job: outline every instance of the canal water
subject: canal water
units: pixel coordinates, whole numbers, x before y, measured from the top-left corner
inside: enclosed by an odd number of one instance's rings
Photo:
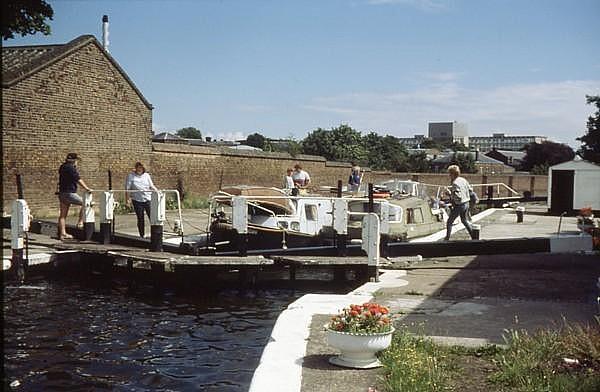
[[[199,293],[181,293],[167,289],[157,292],[151,287],[138,287],[133,292],[124,284],[99,278],[83,281],[42,279],[24,286],[5,284],[3,304],[4,326],[4,390],[30,391],[53,390],[67,391],[112,390],[142,391],[151,390],[174,391],[246,391],[277,317],[287,305],[308,292],[346,292],[348,287],[333,288],[328,281],[321,285],[329,291],[310,289],[239,289],[227,288]]]

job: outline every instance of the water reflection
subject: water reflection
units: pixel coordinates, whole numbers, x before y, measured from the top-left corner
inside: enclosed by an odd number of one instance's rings
[[[292,301],[308,290],[263,289],[247,290],[223,289],[208,293],[183,295],[167,290],[158,294],[150,287],[138,287],[132,294],[123,283],[91,279],[82,283],[70,281],[42,281],[22,287],[8,285],[4,289],[4,347],[5,391],[10,383],[21,384],[14,389],[22,391],[57,390],[67,391],[112,389],[134,391],[150,390],[195,391],[246,391],[277,315]],[[323,284],[331,292],[331,284]]]

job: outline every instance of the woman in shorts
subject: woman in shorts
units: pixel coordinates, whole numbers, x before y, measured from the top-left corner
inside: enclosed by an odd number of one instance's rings
[[[58,239],[70,239],[74,237],[66,233],[66,219],[71,204],[73,204],[81,206],[77,227],[83,227],[83,200],[77,193],[77,188],[79,184],[88,192],[92,191],[81,178],[77,169],[77,165],[79,158],[76,153],[68,153],[64,163],[60,166],[59,171],[58,196],[60,203],[60,212],[58,220]]]

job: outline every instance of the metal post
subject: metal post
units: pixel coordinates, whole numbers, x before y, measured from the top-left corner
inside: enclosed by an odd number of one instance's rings
[[[368,183],[368,212],[371,213],[374,211],[373,196],[373,185],[372,183]]]
[[[11,220],[11,243],[12,253],[11,266],[19,282],[24,282],[27,266],[27,260],[23,258],[24,236],[29,229],[29,223],[30,211],[26,201],[22,199],[18,199],[13,202]]]
[[[157,252],[163,252],[163,225],[166,217],[165,210],[165,206],[166,202],[164,193],[160,191],[152,192],[151,199],[151,222],[150,245],[150,251]]]
[[[16,182],[18,199],[24,199],[23,193],[23,189],[22,178],[21,174],[16,174]]]
[[[90,241],[93,235],[95,228],[95,213],[93,208],[94,202],[93,204],[92,192],[86,192],[83,199],[84,205],[84,241]]]
[[[237,231],[238,237],[238,252],[240,256],[247,256],[248,240],[248,212],[247,201],[244,197],[234,196],[232,199],[232,227]]]
[[[368,266],[370,273],[370,278],[374,278],[375,281],[378,281],[379,272],[378,270],[379,266],[380,246],[380,226],[379,217],[374,213],[370,213],[363,218],[362,227],[362,241],[361,248],[367,252],[368,260]]]
[[[347,200],[339,198],[333,200],[333,227],[336,234],[336,238],[337,250],[338,256],[345,256],[347,248],[346,247],[347,237],[348,215],[348,205]]]
[[[101,198],[100,209],[101,221],[100,225],[101,241],[104,244],[111,244],[111,229],[112,223],[114,216],[113,212],[114,208],[114,197],[113,192],[101,192]]]

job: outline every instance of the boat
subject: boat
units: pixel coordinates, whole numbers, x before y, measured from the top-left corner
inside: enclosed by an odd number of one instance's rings
[[[334,244],[336,236],[333,226],[333,206],[335,197],[315,194],[292,196],[282,189],[256,186],[234,186],[224,188],[210,197],[211,222],[209,228],[209,245],[219,251],[234,251],[238,249],[240,238],[233,226],[232,208],[233,198],[240,195],[246,198],[248,209],[247,222],[248,232],[247,245],[248,249],[278,249],[330,245]],[[373,212],[388,224],[389,229],[381,238],[389,242],[404,241],[436,232],[444,228],[445,215],[442,209],[433,208],[432,200],[418,195],[418,183],[408,182],[401,184],[397,182],[376,186],[373,195]],[[341,196],[348,201],[348,241],[361,240],[361,219],[369,212],[369,199],[352,194]],[[397,188],[404,185],[408,188]]]

